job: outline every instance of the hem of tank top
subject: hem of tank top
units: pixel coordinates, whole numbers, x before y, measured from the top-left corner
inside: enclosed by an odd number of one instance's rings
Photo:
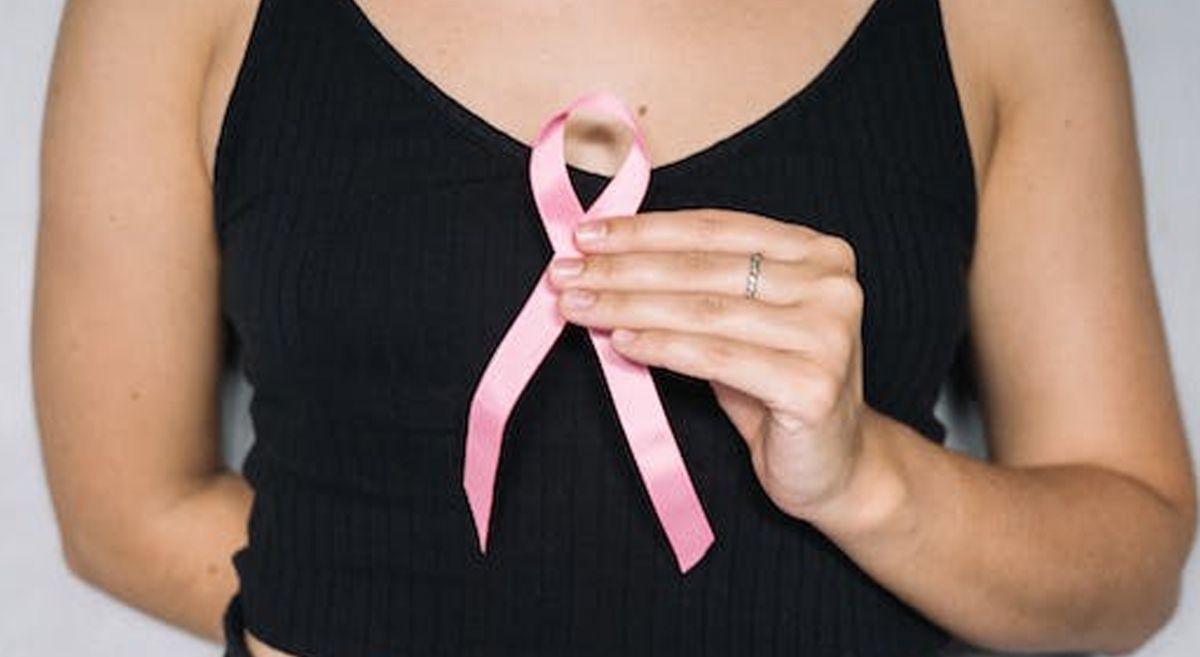
[[[833,54],[812,78],[758,117],[689,154],[666,163],[651,166],[651,179],[670,179],[713,164],[761,140],[769,129],[789,115],[798,112],[824,96],[827,90],[854,60],[861,42],[878,21],[886,4],[897,0],[871,0],[871,4]],[[469,136],[475,137],[481,145],[501,156],[523,162],[528,159],[533,147],[511,135],[467,106],[437,84],[404,55],[398,45],[390,41],[356,0],[332,0],[345,9],[351,22],[365,37],[366,43],[402,79],[444,111],[450,124],[458,126]],[[611,176],[577,167],[568,163],[567,168],[572,175],[587,179],[607,179]]]

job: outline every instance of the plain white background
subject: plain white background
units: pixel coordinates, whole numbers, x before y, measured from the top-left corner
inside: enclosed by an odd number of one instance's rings
[[[0,384],[9,392],[0,403],[0,512],[5,524],[0,533],[0,655],[5,657],[64,656],[136,656],[217,657],[222,647],[194,637],[123,604],[71,576],[62,563],[37,443],[28,368],[29,315],[37,205],[37,155],[42,102],[61,0],[6,0],[0,27],[0,259],[4,283],[0,288]],[[1195,289],[1200,280],[1200,225],[1196,217],[1200,201],[1200,127],[1200,45],[1194,35],[1200,22],[1200,3],[1163,0],[1156,2],[1117,0],[1134,74],[1139,133],[1148,193],[1148,225],[1154,270],[1167,327],[1177,384],[1195,453],[1200,451],[1200,298]],[[1192,555],[1182,604],[1171,624],[1137,655],[1144,657],[1189,657],[1200,654],[1200,561]],[[245,412],[247,388],[239,375],[230,374],[225,398],[227,454],[230,461],[239,465],[251,434]],[[979,427],[971,418],[951,417],[944,411],[956,447],[978,449]]]

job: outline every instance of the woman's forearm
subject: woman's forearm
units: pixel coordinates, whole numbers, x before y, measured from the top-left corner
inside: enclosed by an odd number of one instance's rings
[[[226,604],[237,588],[237,578],[229,557],[247,541],[247,521],[253,493],[245,479],[235,472],[222,471],[170,505],[168,510],[141,524],[137,529],[104,539],[93,538],[78,549],[69,563],[80,577],[133,606],[202,637],[218,642],[223,640],[222,613]]]
[[[1192,540],[1194,519],[1136,480],[1104,468],[1082,465],[1024,468],[1005,467],[975,459],[932,444],[906,425],[873,410],[869,412],[861,470],[851,491],[810,519],[866,571],[907,602],[961,638],[994,649],[1079,650],[1125,651],[1141,643],[1168,618],[1176,603],[1181,570]]]

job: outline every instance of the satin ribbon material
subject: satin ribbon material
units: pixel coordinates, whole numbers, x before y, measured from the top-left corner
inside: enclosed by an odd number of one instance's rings
[[[603,91],[584,94],[553,116],[543,127],[533,145],[529,163],[529,179],[536,206],[556,256],[581,256],[573,242],[573,227],[582,220],[636,213],[645,195],[651,171],[646,145],[634,116],[618,97]],[[682,572],[686,572],[703,557],[715,538],[693,486],[647,366],[624,357],[610,344],[610,331],[587,328],[597,354],[625,436],[650,499]],[[463,470],[463,485],[475,523],[481,553],[486,551],[495,480],[505,425],[521,393],[567,323],[557,310],[557,293],[544,273],[491,357],[475,389],[469,411]],[[564,136],[566,121],[574,111],[587,108],[616,115],[633,133],[633,142],[620,168],[591,206],[585,212],[573,188],[565,163]]]

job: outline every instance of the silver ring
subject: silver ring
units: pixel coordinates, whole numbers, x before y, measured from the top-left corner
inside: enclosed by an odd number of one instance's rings
[[[751,299],[757,298],[757,292],[759,283],[761,276],[760,272],[762,256],[761,252],[755,252],[750,255],[750,269],[746,280],[745,297]]]

